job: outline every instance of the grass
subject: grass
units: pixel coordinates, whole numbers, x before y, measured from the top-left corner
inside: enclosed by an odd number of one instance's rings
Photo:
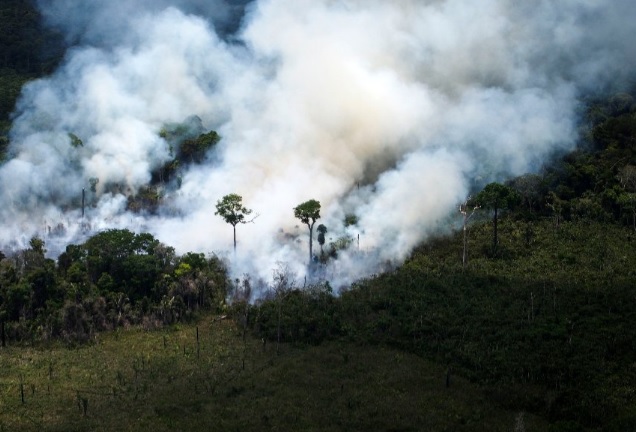
[[[446,368],[413,355],[385,347],[332,342],[310,347],[283,346],[278,356],[274,346],[249,337],[243,339],[233,322],[208,316],[196,324],[149,332],[137,328],[99,335],[93,345],[71,349],[60,345],[41,347],[11,347],[0,350],[0,430],[43,431],[165,431],[169,430],[244,431],[286,430],[319,431],[512,431],[523,423],[526,431],[547,430],[547,424],[541,419],[528,414],[507,411],[492,404],[483,390],[453,375],[450,386],[446,387]],[[199,332],[199,349],[197,354],[197,327]]]
[[[27,348],[17,347],[5,349],[0,358],[0,394],[2,398],[2,411],[0,423],[6,430],[26,430],[30,428],[44,430],[139,430],[155,428],[157,416],[153,409],[165,401],[173,400],[181,402],[183,396],[204,391],[205,386],[214,386],[213,370],[222,368],[225,373],[231,372],[228,359],[237,355],[228,350],[236,345],[233,326],[208,320],[200,322],[200,351],[197,359],[196,328],[192,326],[176,327],[169,330],[151,332],[135,329],[100,334],[95,344],[75,349],[58,346],[43,348]],[[23,404],[21,394],[21,387],[25,395]]]

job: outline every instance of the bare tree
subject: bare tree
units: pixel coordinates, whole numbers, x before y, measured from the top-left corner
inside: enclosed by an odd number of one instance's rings
[[[283,262],[277,262],[277,267],[273,269],[273,283],[272,287],[275,295],[278,307],[277,314],[278,312],[277,323],[277,340],[276,353],[279,354],[279,349],[281,336],[282,305],[284,298],[292,292],[296,285],[296,274],[290,269],[288,264]]]
[[[242,303],[242,307],[241,316],[239,317],[242,327],[243,353],[242,356],[242,369],[245,369],[245,363],[247,352],[247,329],[249,325],[250,302],[252,295],[252,285],[250,276],[246,272],[241,280],[237,278],[236,281],[236,286],[233,294],[234,302],[238,303]]]
[[[459,211],[463,217],[463,246],[462,263],[462,267],[465,268],[467,264],[467,224],[470,219],[474,214],[480,207],[479,205],[471,205],[469,204],[471,197],[469,196],[466,201],[459,206]]]

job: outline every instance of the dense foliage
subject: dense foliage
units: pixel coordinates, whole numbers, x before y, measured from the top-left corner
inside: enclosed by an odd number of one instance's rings
[[[96,234],[80,245],[68,245],[56,262],[45,257],[44,242],[37,238],[31,239],[30,248],[0,261],[0,314],[6,333],[2,339],[19,340],[47,339],[61,337],[71,343],[89,341],[96,332],[139,323],[151,328],[188,319],[201,309],[219,311],[224,307],[228,287],[223,263],[217,258],[193,252],[177,257],[173,249],[161,243],[148,233],[136,234],[130,231],[113,229]]]

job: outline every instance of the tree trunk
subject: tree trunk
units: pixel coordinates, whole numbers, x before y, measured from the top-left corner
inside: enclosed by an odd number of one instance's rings
[[[493,228],[493,253],[495,253],[497,249],[498,241],[498,229],[497,225],[498,219],[498,210],[497,206],[494,207]]]
[[[462,264],[462,268],[466,268],[467,248],[467,236],[466,221],[466,217],[464,217],[463,236],[463,247]]]
[[[233,240],[234,252],[236,252],[236,225],[233,225]]]
[[[311,264],[313,261],[313,254],[312,250],[313,244],[313,229],[314,223],[310,224],[308,224],[310,236],[309,237],[309,263]]]
[[[279,298],[278,311],[277,334],[277,338],[276,353],[278,356],[279,352],[279,348],[281,337],[281,325],[282,305],[282,300],[283,299]]]

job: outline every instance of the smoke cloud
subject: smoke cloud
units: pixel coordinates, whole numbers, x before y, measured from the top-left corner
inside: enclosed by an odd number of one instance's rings
[[[4,245],[24,245],[33,234],[47,236],[52,226],[65,225],[64,242],[81,236],[80,191],[87,189],[90,205],[85,212],[92,231],[116,226],[150,232],[179,251],[223,252],[232,249],[232,228],[215,215],[215,202],[228,193],[241,194],[244,204],[260,215],[253,223],[238,226],[238,253],[230,258],[235,274],[247,272],[269,279],[276,262],[288,262],[300,275],[306,271],[308,229],[293,217],[293,207],[312,198],[322,203],[321,222],[328,227],[327,242],[347,236],[358,243],[349,254],[343,252],[329,275],[339,284],[376,271],[380,263],[403,260],[415,245],[443,227],[475,185],[532,171],[557,151],[572,149],[577,139],[577,114],[581,96],[612,90],[633,79],[635,9],[629,0],[584,0],[521,2],[510,0],[397,0],[262,0],[246,2],[180,0],[126,1],[39,0],[46,22],[62,30],[71,46],[58,72],[26,85],[15,111],[9,159],[0,169],[0,218],[4,227],[0,240]],[[223,138],[202,163],[182,170],[179,187],[167,187],[157,216],[127,212],[126,199],[151,181],[151,173],[173,158],[170,143],[159,134],[166,125],[179,123],[198,115],[205,130],[216,130]],[[345,228],[342,220],[353,213],[358,223]]]

